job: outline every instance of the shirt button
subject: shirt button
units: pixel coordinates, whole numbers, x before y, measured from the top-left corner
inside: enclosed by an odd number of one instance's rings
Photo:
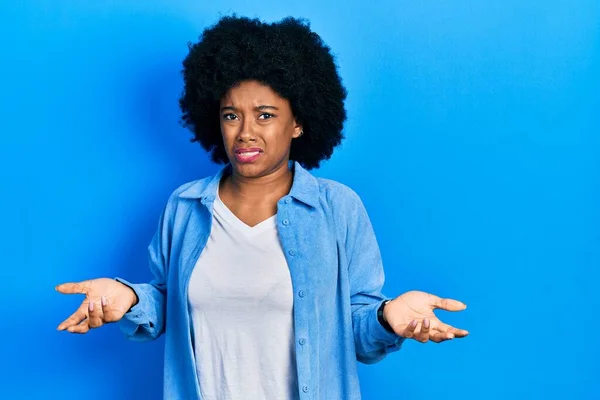
[[[293,249],[291,250],[289,250],[289,254],[292,256],[294,256],[296,253]]]
[[[285,219],[282,221],[283,225],[287,225],[285,226],[289,225],[289,220],[287,219]]]
[[[290,199],[289,197],[285,199],[285,202],[288,204],[290,204],[292,200],[291,201],[291,197]]]
[[[304,393],[307,393],[308,391],[308,386],[303,386],[302,389]]]
[[[305,338],[300,338],[299,341],[300,344],[303,345],[304,345],[306,341]]]
[[[304,290],[300,290],[298,293],[299,297],[303,298],[304,296],[305,298],[306,292]]]

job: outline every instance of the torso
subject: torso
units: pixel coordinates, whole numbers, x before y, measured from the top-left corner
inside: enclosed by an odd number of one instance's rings
[[[212,229],[207,243],[193,270],[189,284],[189,300],[194,328],[196,365],[202,398],[238,400],[245,399],[296,399],[297,390],[293,325],[293,294],[290,273],[277,233],[275,217],[269,217],[252,227],[237,218],[218,196],[214,204]]]

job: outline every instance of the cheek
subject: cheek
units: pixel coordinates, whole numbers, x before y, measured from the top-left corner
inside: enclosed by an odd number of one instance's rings
[[[289,146],[294,133],[294,129],[293,125],[286,123],[277,124],[277,126],[273,126],[272,129],[269,129],[269,137],[273,142],[277,143],[277,147],[285,147]]]
[[[264,137],[267,146],[274,150],[275,148],[278,152],[285,151],[286,148],[290,146],[290,140],[288,132],[280,130],[274,130]]]
[[[291,138],[286,133],[285,135],[281,134],[274,141],[272,148],[277,150],[274,151],[279,155],[283,155],[289,152],[291,148]]]
[[[223,141],[227,148],[228,146],[227,145],[231,144],[234,140],[235,135],[233,133],[232,129],[222,124],[221,125],[221,136]]]

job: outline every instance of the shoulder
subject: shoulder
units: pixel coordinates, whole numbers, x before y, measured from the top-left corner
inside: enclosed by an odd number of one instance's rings
[[[210,183],[214,178],[214,176],[206,176],[206,177],[198,179],[184,183],[179,186],[171,193],[170,198],[183,198],[190,197],[199,196]]]
[[[330,207],[340,209],[340,208],[344,209],[348,207],[358,207],[362,206],[362,201],[356,191],[347,185],[330,179],[322,178],[316,178],[319,186],[320,195]]]
[[[326,209],[325,213],[336,228],[338,237],[341,242],[345,243],[349,240],[353,241],[359,238],[365,238],[369,235],[371,223],[366,209],[362,200],[357,192],[347,185],[333,180],[321,178],[317,178],[319,184],[321,201],[322,207]]]
[[[215,175],[209,176],[199,179],[183,183],[173,190],[169,196],[166,206],[167,210],[172,212],[182,203],[189,203],[189,199],[200,199],[203,194],[208,187],[214,180]]]

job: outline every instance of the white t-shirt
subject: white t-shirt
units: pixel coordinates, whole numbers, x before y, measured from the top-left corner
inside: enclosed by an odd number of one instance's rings
[[[212,227],[209,239],[195,266],[190,279],[188,300],[192,314],[195,344],[195,357],[202,400],[285,400],[298,399],[293,326],[293,296],[290,272],[277,234],[276,215],[252,227],[246,225],[229,210],[217,195],[214,204]]]

